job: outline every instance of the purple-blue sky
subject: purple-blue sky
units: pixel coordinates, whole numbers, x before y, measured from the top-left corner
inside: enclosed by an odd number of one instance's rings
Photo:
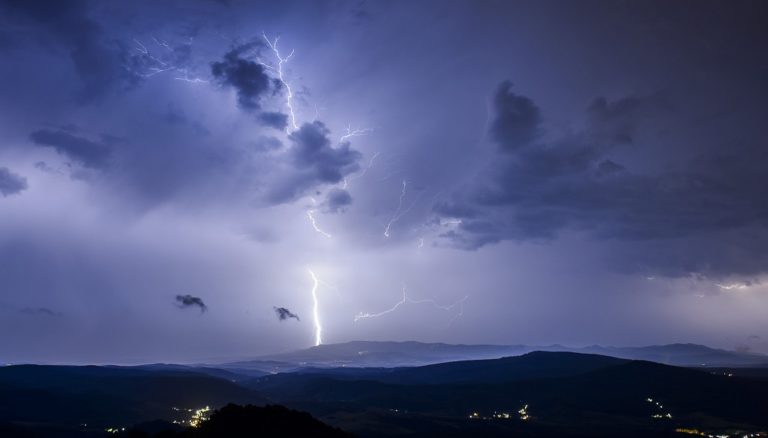
[[[205,1],[122,2],[2,0],[0,12],[0,362],[98,362],[200,361],[239,358],[315,345],[319,321],[324,344],[359,339],[525,344],[614,345],[696,342],[724,348],[768,352],[768,222],[766,144],[768,137],[768,10],[762,2],[318,1],[287,2]]]

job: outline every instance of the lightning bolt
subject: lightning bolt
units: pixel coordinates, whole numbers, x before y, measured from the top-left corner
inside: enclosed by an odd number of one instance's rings
[[[387,224],[384,231],[384,236],[389,239],[390,236],[390,229],[393,224],[400,218],[400,214],[402,209],[403,201],[407,191],[407,183],[405,179],[402,182],[402,188],[401,193],[399,199],[398,206],[394,214],[390,220]]]
[[[407,182],[404,178],[402,181],[402,188],[397,207],[393,215],[385,227],[384,232],[384,237],[389,238],[392,225],[399,220],[413,208],[418,200],[420,194],[418,194],[411,204],[405,209],[403,209],[403,201],[406,195],[407,191]]]
[[[332,235],[322,230],[317,224],[316,220],[314,216],[315,210],[308,210],[307,212],[307,216],[311,224],[315,231],[324,236],[328,238],[332,238]]]
[[[319,315],[319,303],[317,294],[317,290],[319,285],[319,281],[314,272],[310,268],[308,271],[313,281],[313,285],[311,291],[313,302],[313,318],[315,333],[315,346],[318,346],[322,344],[322,327]]]
[[[360,136],[364,136],[374,131],[372,128],[352,129],[350,124],[346,128],[346,133],[339,138],[339,143],[342,143],[350,138]]]
[[[277,78],[286,89],[286,106],[288,109],[293,130],[297,130],[298,127],[293,106],[293,94],[290,84],[285,80],[283,70],[283,64],[287,63],[294,54],[293,50],[284,59],[278,50],[279,35],[272,40],[269,39],[263,31],[262,35],[267,44],[272,51],[277,60],[277,65],[273,66],[262,62],[261,65],[262,65],[272,71],[277,75]]]
[[[190,76],[189,69],[169,62],[152,54],[148,47],[133,37],[133,41],[135,45],[134,49],[137,53],[139,57],[142,57],[149,61],[150,65],[146,67],[146,71],[138,71],[128,66],[124,67],[133,73],[144,78],[149,78],[165,72],[177,72],[182,75],[173,78],[173,79],[191,83],[207,83],[210,81],[196,77]],[[152,37],[152,40],[159,46],[164,48],[170,52],[175,50],[165,41]],[[187,43],[189,45],[193,44],[191,38]]]
[[[370,159],[366,167],[359,174],[344,178],[342,188],[346,189],[351,181],[362,177],[370,170],[373,165],[375,160],[380,154],[380,152],[376,152]]]
[[[377,313],[365,313],[361,312],[353,318],[355,323],[362,319],[377,318],[396,311],[401,306],[407,304],[430,304],[434,307],[440,310],[449,311],[459,306],[459,311],[452,320],[451,323],[463,315],[463,303],[467,300],[469,296],[466,296],[449,305],[441,305],[432,299],[422,299],[418,300],[408,297],[407,292],[407,287],[404,285],[402,290],[403,298],[390,308]]]

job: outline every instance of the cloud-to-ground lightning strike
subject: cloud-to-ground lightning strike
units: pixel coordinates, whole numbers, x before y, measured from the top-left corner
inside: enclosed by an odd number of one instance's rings
[[[326,232],[319,227],[314,216],[315,210],[308,210],[307,212],[307,216],[314,230],[320,234],[328,238],[332,238],[332,235]]]
[[[319,281],[314,272],[310,269],[308,270],[313,281],[313,284],[311,292],[313,300],[313,320],[315,331],[315,346],[318,346],[322,344],[322,327],[321,322],[319,316],[319,303],[318,299],[317,292],[319,285]]]
[[[463,303],[468,299],[468,295],[447,306],[438,304],[434,299],[422,299],[418,300],[408,297],[406,285],[402,290],[403,298],[390,308],[377,313],[365,313],[361,312],[353,318],[355,323],[362,319],[377,318],[393,312],[403,305],[408,303],[411,304],[430,304],[434,307],[441,310],[449,311],[458,306],[460,310],[451,322],[463,315]]]
[[[284,58],[282,57],[278,48],[279,36],[274,38],[274,40],[270,40],[264,32],[262,35],[267,44],[274,54],[277,60],[277,65],[273,66],[262,62],[262,65],[275,73],[278,79],[286,89],[286,106],[289,112],[292,130],[297,130],[298,126],[293,106],[293,94],[290,84],[285,80],[283,70],[283,64],[289,61],[294,54],[293,50]]]

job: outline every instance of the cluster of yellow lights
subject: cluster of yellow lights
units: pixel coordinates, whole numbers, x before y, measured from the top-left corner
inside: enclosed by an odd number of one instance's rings
[[[732,436],[727,434],[722,434],[716,435],[707,433],[703,431],[693,428],[677,428],[674,432],[711,438],[729,438]],[[748,438],[763,437],[768,436],[768,434],[761,432],[755,433],[746,433],[742,435],[740,433],[734,436],[741,436],[744,438]]]
[[[480,419],[484,420],[497,419],[502,419],[507,420],[513,418],[515,415],[508,412],[495,412],[489,417],[482,416],[479,412],[473,412],[467,417],[470,419]],[[519,418],[525,421],[531,418],[528,412],[528,403],[518,410]]]
[[[117,427],[111,428],[112,427],[105,429],[105,432],[115,434],[125,431],[125,428],[123,427],[119,428]]]
[[[197,409],[180,409],[175,407],[171,408],[175,411],[185,411],[192,414],[190,420],[182,420],[180,421],[174,420],[173,423],[178,424],[187,424],[191,427],[199,427],[201,423],[208,420],[211,409],[209,406],[205,406],[205,407]]]
[[[528,404],[527,404],[517,412],[520,414],[520,419],[523,420],[527,420],[531,417],[530,416],[528,413]]]
[[[659,419],[664,419],[662,418],[671,419],[672,417],[673,416],[669,413],[656,413],[651,416],[652,418]],[[645,400],[649,403],[654,404],[659,410],[663,410],[663,406],[659,401],[655,401],[650,397]]]
[[[203,421],[207,421],[209,418],[209,412],[211,411],[210,407],[206,406],[206,407],[195,410],[189,423],[190,427],[198,427]]]

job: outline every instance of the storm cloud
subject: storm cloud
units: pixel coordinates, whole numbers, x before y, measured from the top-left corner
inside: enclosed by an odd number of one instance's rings
[[[12,172],[6,167],[0,167],[0,192],[4,197],[20,193],[25,190],[28,186],[26,178],[23,177]]]
[[[60,154],[86,167],[94,169],[102,169],[108,165],[112,154],[112,150],[111,140],[107,137],[101,139],[101,141],[96,141],[81,137],[62,129],[60,130],[38,130],[30,134],[30,139],[38,145],[51,147]]]
[[[633,345],[696,342],[729,349],[740,343],[767,352],[768,211],[765,202],[768,86],[764,53],[768,53],[768,7],[758,2],[562,2],[542,1],[280,2],[139,1],[129,2],[0,0],[0,286],[0,342],[5,362],[126,363],[244,358],[313,345],[316,310],[325,343],[364,339],[507,344]],[[393,308],[405,284],[414,296],[444,304],[469,295],[455,320],[435,306],[400,306],[380,317],[354,322],[354,316]],[[293,52],[281,82],[264,35],[279,39],[283,57]],[[308,323],[282,324],[271,310],[276,302]],[[24,308],[63,311],[63,318],[21,312]],[[286,84],[292,89],[291,114]],[[762,341],[743,341],[753,333]]]
[[[560,138],[535,141],[536,135],[546,135],[536,105],[528,98],[511,93],[509,82],[503,82],[496,93],[490,134],[499,149],[497,156],[477,183],[464,188],[453,200],[436,206],[438,214],[463,220],[460,228],[445,235],[458,245],[470,250],[501,241],[553,240],[565,232],[583,233],[618,244],[616,268],[623,271],[657,272],[673,276],[697,274],[718,276],[731,274],[754,275],[764,271],[768,257],[759,244],[749,244],[749,238],[762,242],[768,239],[768,210],[757,187],[768,186],[768,176],[752,158],[756,152],[749,144],[736,149],[703,151],[684,167],[637,172],[610,157],[622,148],[631,147],[641,118],[641,107],[655,105],[655,99],[629,98],[611,102],[599,97],[587,109],[585,129]],[[701,251],[684,251],[694,247],[707,250]],[[729,248],[742,248],[737,253]]]
[[[239,106],[245,110],[251,111],[260,109],[262,97],[281,89],[279,80],[271,78],[264,66],[258,62],[242,57],[246,54],[261,47],[259,43],[251,43],[234,48],[225,54],[223,60],[211,64],[211,72],[221,86],[234,88],[237,94]]]
[[[42,0],[21,1],[13,0],[2,0],[0,4],[0,9],[27,25],[25,31],[12,37],[24,43],[43,41],[47,44],[58,47],[66,52],[81,82],[77,97],[83,104],[102,98],[106,95],[129,87],[137,79],[125,69],[126,53],[121,46],[108,38],[101,25],[90,16],[90,3],[86,0],[77,0],[62,2],[50,2]]]

